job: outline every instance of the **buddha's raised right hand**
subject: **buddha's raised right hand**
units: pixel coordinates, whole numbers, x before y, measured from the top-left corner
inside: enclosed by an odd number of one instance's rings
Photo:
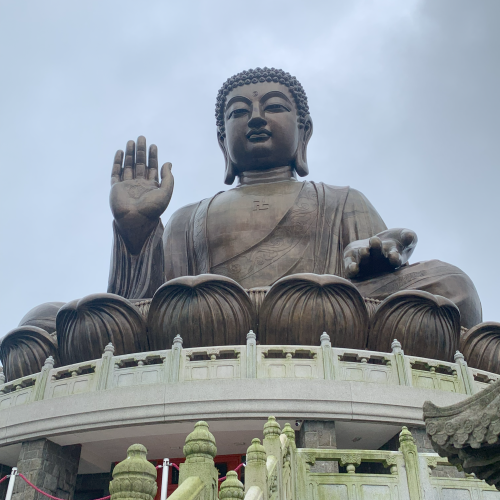
[[[127,141],[124,166],[122,168],[124,153],[120,149],[115,155],[111,180],[110,205],[118,230],[125,242],[129,251],[133,254],[139,253],[145,241],[157,225],[160,217],[169,204],[173,192],[174,180],[171,172],[172,164],[168,163],[163,164],[161,171],[161,184],[158,178],[158,158],[156,145],[151,145],[149,149],[149,160],[147,164],[146,141],[145,137],[141,136],[137,139],[137,153],[134,141]]]

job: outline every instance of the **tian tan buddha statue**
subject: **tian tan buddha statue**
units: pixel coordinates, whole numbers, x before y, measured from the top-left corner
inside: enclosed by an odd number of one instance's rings
[[[38,371],[49,354],[61,365],[98,358],[110,341],[118,354],[171,348],[174,337],[180,333],[185,347],[243,345],[251,328],[262,345],[318,345],[320,335],[326,330],[334,347],[389,351],[394,338],[400,340],[407,354],[451,361],[457,348],[464,350],[467,359],[486,369],[499,370],[497,356],[481,358],[485,343],[495,341],[500,330],[496,324],[477,325],[481,322],[481,306],[474,284],[460,269],[437,260],[410,264],[409,260],[417,243],[417,235],[408,228],[388,228],[376,210],[363,194],[351,188],[298,179],[308,176],[307,147],[314,129],[305,91],[295,77],[278,69],[259,68],[240,73],[227,80],[218,93],[216,104],[217,139],[225,161],[224,181],[233,188],[177,210],[164,229],[160,217],[169,204],[174,185],[170,163],[164,163],[159,177],[158,151],[153,144],[147,153],[146,138],[128,142],[125,153],[118,151],[113,162],[110,202],[113,215],[114,241],[108,291],[64,304],[51,302],[34,309],[3,339],[0,355],[8,380]]]

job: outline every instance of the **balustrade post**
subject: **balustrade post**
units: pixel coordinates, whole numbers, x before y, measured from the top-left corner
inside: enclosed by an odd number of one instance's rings
[[[289,423],[285,423],[285,425],[282,431],[282,434],[286,435],[293,449],[296,449],[295,432]]]
[[[259,438],[254,438],[250,446],[247,451],[247,464],[245,470],[245,493],[247,493],[251,487],[257,486],[263,493],[262,500],[268,500],[268,486],[266,460],[267,460],[265,447],[261,445]]]
[[[5,384],[5,379],[6,381],[5,374],[3,372],[3,367],[0,366],[0,386],[4,384]]]
[[[178,382],[180,379],[181,359],[182,353],[183,340],[180,335],[176,335],[173,341],[171,352],[170,375],[170,382]]]
[[[98,391],[105,390],[111,387],[113,379],[114,365],[113,360],[114,350],[114,346],[110,342],[105,348],[102,357],[100,365],[96,367],[97,389]]]
[[[157,485],[156,480],[157,474],[155,466],[146,460],[147,450],[143,445],[135,444],[128,448],[127,453],[127,458],[118,464],[114,469],[112,475],[114,479],[110,482],[109,489],[111,496],[111,500],[126,500],[131,499],[154,500],[157,492]]]
[[[257,355],[256,336],[254,332],[250,330],[247,335],[246,352],[246,378],[257,378]]]
[[[33,401],[43,400],[45,393],[47,384],[49,377],[50,372],[53,368],[55,362],[53,357],[49,356],[46,360],[38,377],[35,384],[34,391]]]
[[[218,489],[218,472],[214,463],[214,458],[217,453],[215,438],[209,430],[208,424],[204,421],[200,421],[195,424],[194,431],[187,436],[183,450],[186,460],[184,463],[180,464],[179,479],[179,486],[187,479],[191,477],[198,477],[205,485],[203,496],[203,500],[216,500]]]
[[[395,339],[394,340],[391,345],[393,357],[394,357],[394,363],[399,384],[403,386],[412,386],[412,379],[410,370],[406,362],[405,356],[400,342]]]
[[[455,363],[457,364],[457,374],[463,385],[465,392],[465,394],[472,395],[476,393],[476,388],[474,378],[472,373],[468,366],[462,353],[457,350],[454,356]]]
[[[226,479],[222,483],[220,487],[219,500],[243,500],[244,496],[244,487],[241,481],[239,481],[237,473],[234,471],[229,471],[226,476]]]
[[[334,355],[331,344],[330,337],[326,332],[322,332],[324,333],[320,336],[321,347],[323,360],[323,364],[324,378],[327,380],[333,380],[336,378],[334,358]]]
[[[420,476],[419,456],[415,441],[410,431],[404,426],[399,436],[400,450],[404,457],[407,481],[410,500],[424,500]]]
[[[263,433],[264,437],[263,441],[263,445],[266,451],[267,456],[272,455],[276,457],[278,461],[280,461],[281,455],[281,443],[280,439],[281,431],[280,427],[274,416],[269,416],[268,420],[264,426]]]

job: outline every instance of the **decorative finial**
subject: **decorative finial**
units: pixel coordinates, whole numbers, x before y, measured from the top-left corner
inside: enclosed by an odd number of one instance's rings
[[[252,443],[247,450],[247,456],[246,454],[247,462],[247,466],[253,462],[259,462],[265,464],[267,459],[265,448],[261,444],[260,439],[254,438],[252,441]]]
[[[285,434],[288,439],[289,440],[295,442],[295,432],[291,426],[290,423],[285,423],[284,427],[282,431],[282,434]]]
[[[111,342],[106,345],[104,350],[104,354],[109,353],[112,355],[114,354],[115,349],[112,343]]]
[[[321,346],[330,346],[331,348],[330,336],[325,332],[324,331],[320,337]]]
[[[465,360],[464,356],[461,352],[457,350],[454,356],[454,359],[456,363],[465,362]]]
[[[391,345],[392,350],[398,352],[402,350],[402,346],[400,342],[396,339],[394,339]]]
[[[4,384],[6,379],[4,374],[3,371],[3,367],[0,366],[0,385]]]
[[[45,360],[43,368],[48,369],[50,369],[49,370],[53,368],[55,363],[53,356],[50,356]]]
[[[200,421],[195,424],[194,430],[186,438],[183,452],[186,458],[186,462],[193,461],[198,461],[199,458],[207,458],[213,460],[217,453],[216,443],[213,435],[209,430],[208,424],[204,421]]]
[[[110,483],[109,489],[111,496],[111,500],[115,500],[127,498],[139,498],[143,500],[153,500],[157,492],[156,476],[157,477],[156,469],[147,459],[147,450],[143,445],[135,444],[128,448],[127,453],[127,458],[118,464],[113,471],[113,479]]]
[[[254,330],[250,330],[247,334],[246,339],[247,337],[247,341],[253,339],[251,340],[256,340],[256,334],[252,331]]]
[[[399,436],[399,441],[401,445],[404,442],[409,442],[414,443],[414,439],[411,433],[406,426],[403,426]]]
[[[222,483],[220,487],[219,500],[242,500],[244,497],[244,487],[241,481],[239,481],[237,473],[234,471],[229,471],[226,476],[226,479]]]
[[[174,349],[175,347],[182,348],[183,342],[183,341],[182,337],[178,334],[174,337],[173,344]]]
[[[278,438],[281,433],[281,430],[279,425],[274,416],[270,416],[269,415],[268,420],[264,426],[263,430],[263,434],[265,438],[272,438],[273,436]]]

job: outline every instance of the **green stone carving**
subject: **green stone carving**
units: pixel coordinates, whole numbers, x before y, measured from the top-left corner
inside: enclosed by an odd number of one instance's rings
[[[264,426],[263,430],[263,434],[265,438],[270,438],[274,437],[279,438],[281,431],[280,427],[274,416],[270,416],[269,415],[268,420]]]
[[[244,487],[241,481],[239,481],[237,473],[234,471],[229,471],[227,474],[226,479],[221,485],[220,489],[219,498],[221,500],[242,500],[244,497]]]
[[[194,430],[187,436],[183,450],[186,459],[185,463],[180,464],[179,484],[192,477],[197,477],[204,483],[205,487],[201,496],[205,500],[214,500],[217,498],[218,482],[218,473],[213,460],[217,453],[215,438],[209,430],[208,424],[204,421],[200,421],[195,424]]]
[[[400,450],[403,454],[406,467],[406,473],[410,500],[424,500],[423,493],[421,485],[420,476],[419,457],[415,441],[411,433],[406,426],[403,426],[399,438]]]
[[[288,439],[291,443],[295,444],[295,432],[289,423],[285,423],[285,425],[282,431],[282,434],[285,434]]]
[[[207,423],[203,421],[200,421],[195,424],[195,429],[187,436],[183,450],[187,462],[199,461],[199,458],[213,459],[217,453],[214,435],[209,431],[209,427]]]
[[[268,488],[267,477],[267,470],[266,463],[267,457],[266,450],[258,438],[254,438],[251,444],[247,450],[247,465],[245,471],[245,492],[247,493],[252,486],[257,486],[264,494],[264,500],[266,500]]]
[[[261,444],[260,439],[256,438],[252,439],[252,443],[247,450],[247,466],[255,464],[265,464],[267,458],[265,448]]]
[[[155,468],[151,463],[147,461],[147,450],[143,445],[135,444],[128,448],[127,453],[127,458],[116,466],[113,471],[113,479],[110,483],[109,489],[111,496],[111,500],[153,500],[157,492],[157,486],[156,481],[157,473]]]

